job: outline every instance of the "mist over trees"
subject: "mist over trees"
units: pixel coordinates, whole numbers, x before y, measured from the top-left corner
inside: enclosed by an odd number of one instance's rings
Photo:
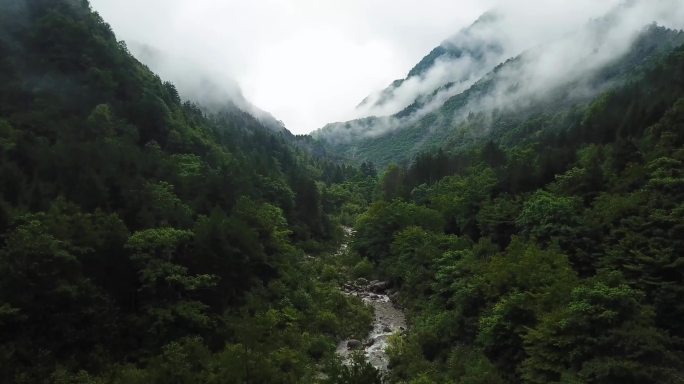
[[[605,90],[624,80],[624,72],[682,43],[682,35],[678,33],[684,19],[676,4],[666,1],[632,1],[594,5],[586,4],[585,9],[556,20],[566,7],[581,6],[550,3],[539,5],[538,14],[549,13],[549,20],[543,19],[525,6],[508,3],[482,16],[470,26],[446,40],[422,59],[403,80],[398,80],[378,94],[369,96],[360,106],[362,119],[331,123],[311,134],[328,145],[331,151],[347,157],[373,161],[380,165],[413,160],[420,152],[436,150],[447,140],[458,142],[487,135],[500,127],[501,111],[539,108],[548,99],[564,99],[568,102],[589,101]],[[559,8],[554,12],[548,9]]]

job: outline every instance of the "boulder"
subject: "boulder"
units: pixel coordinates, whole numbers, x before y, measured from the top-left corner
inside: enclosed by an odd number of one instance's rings
[[[381,293],[385,291],[389,286],[389,283],[380,281],[374,283],[369,286],[369,290],[376,293]]]
[[[356,278],[355,284],[358,286],[364,286],[368,285],[368,280],[364,278],[358,278],[357,280]]]
[[[386,326],[383,328],[383,332],[387,333],[392,332],[392,330],[389,326]]]
[[[351,339],[347,341],[347,348],[351,350],[354,350],[361,349],[363,346],[362,342],[356,339]]]

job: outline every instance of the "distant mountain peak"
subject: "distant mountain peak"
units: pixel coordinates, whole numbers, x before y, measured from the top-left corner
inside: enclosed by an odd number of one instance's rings
[[[392,82],[388,87],[365,98],[356,108],[360,117],[392,115],[416,104],[424,104],[423,97],[431,98],[436,91],[453,89],[453,85],[470,81],[481,76],[506,57],[502,44],[496,36],[482,32],[492,23],[499,19],[499,14],[493,10],[482,15],[472,24],[442,42],[434,48],[412,68],[404,79],[398,79]]]

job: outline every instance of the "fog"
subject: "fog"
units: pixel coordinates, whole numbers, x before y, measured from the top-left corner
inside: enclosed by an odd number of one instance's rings
[[[679,0],[579,2],[570,5],[560,2],[548,2],[528,1],[502,4],[494,9],[495,17],[489,17],[486,23],[478,23],[443,42],[442,46],[457,46],[467,53],[455,59],[439,61],[423,75],[407,79],[394,93],[394,97],[380,105],[359,107],[359,116],[383,115],[395,113],[415,100],[421,100],[434,91],[436,85],[452,82],[457,84],[444,91],[438,92],[435,98],[407,116],[354,121],[341,125],[329,125],[322,133],[328,140],[345,142],[360,138],[377,136],[399,127],[409,126],[441,106],[446,99],[463,91],[496,66],[513,57],[519,57],[514,63],[505,64],[495,73],[487,75],[494,85],[485,94],[473,97],[465,107],[457,109],[452,116],[446,116],[447,124],[458,124],[458,119],[465,119],[469,114],[524,107],[537,100],[545,98],[550,92],[560,89],[579,97],[594,95],[609,84],[592,83],[591,75],[628,52],[637,37],[652,23],[677,30],[684,28],[684,8]],[[477,41],[482,46],[499,47],[486,50],[482,57],[475,59],[465,48],[472,46],[472,41]],[[530,5],[521,9],[520,4]]]
[[[397,89],[393,93],[393,98],[379,105],[373,105],[379,94],[371,95],[371,101],[357,110],[357,117],[394,114],[409,105],[422,95],[432,92],[442,85],[453,81],[457,84],[439,98],[444,99],[463,90],[503,61],[533,47],[553,41],[576,30],[590,19],[601,16],[617,4],[617,0],[596,1],[592,0],[575,0],[570,2],[561,0],[518,0],[498,3],[484,16],[471,25],[443,41],[440,45],[450,50],[459,50],[462,54],[456,58],[442,58],[429,70],[423,75],[410,77]]]
[[[466,26],[494,4],[496,0],[469,0],[461,1],[425,0],[419,3],[409,0],[222,0],[91,0],[92,5],[112,27],[119,39],[125,40],[134,54],[141,57],[139,47],[150,47],[163,54],[156,57],[177,58],[169,63],[152,62],[148,56],[146,64],[174,83],[187,84],[189,78],[210,78],[223,87],[236,83],[247,100],[285,122],[288,128],[297,133],[306,133],[329,122],[350,119],[356,116],[354,108],[363,98],[405,74],[422,56],[446,37]],[[178,86],[183,96],[196,97],[186,93],[189,87]]]
[[[181,0],[91,0],[92,5],[112,26],[118,37],[127,41],[132,52],[163,77],[177,84],[182,96],[207,104],[219,104],[227,100],[255,114],[269,111],[295,133],[306,133],[332,122],[378,116],[348,125],[354,135],[374,136],[413,122],[442,105],[448,98],[467,89],[502,62],[525,52],[524,65],[502,71],[497,88],[467,109],[477,110],[510,106],[577,78],[624,54],[639,31],[651,22],[679,29],[684,17],[681,0],[464,0],[460,1],[428,0],[419,4],[406,0],[351,0],[343,2],[331,0],[233,0],[221,2],[206,0],[185,1]],[[401,85],[381,98],[381,91],[395,79],[404,79],[411,68],[438,45],[460,54],[440,58],[420,75],[406,78]],[[604,19],[608,14],[617,19],[609,29],[598,34],[589,27],[591,20]],[[400,119],[388,117],[410,106],[414,113]]]
[[[520,65],[508,66],[497,75],[497,86],[481,100],[466,109],[477,111],[520,107],[534,100],[546,97],[547,93],[562,87],[572,87],[571,91],[576,94],[595,94],[604,84],[591,83],[589,76],[627,53],[635,40],[651,23],[673,29],[684,29],[684,8],[679,0],[660,0],[652,1],[642,0],[623,2],[612,8],[600,19],[586,23],[580,28],[557,39],[524,53]]]

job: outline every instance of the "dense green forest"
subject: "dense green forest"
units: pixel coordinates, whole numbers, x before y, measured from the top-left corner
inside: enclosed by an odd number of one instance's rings
[[[339,222],[347,222],[367,204],[376,174],[368,167],[359,169],[314,159],[294,145],[289,133],[273,133],[248,114],[232,109],[209,115],[192,103],[182,102],[174,86],[161,80],[130,55],[124,43],[117,42],[109,26],[82,0],[31,0],[0,3],[0,284],[0,381],[4,383],[289,383],[310,382],[322,372],[328,372],[331,382],[350,374],[332,360],[336,339],[365,334],[371,314],[360,302],[339,294],[335,269],[322,273],[323,263],[311,257],[335,248],[341,237]]]
[[[409,166],[390,166],[379,180],[380,198],[358,219],[353,248],[378,266],[378,273],[401,289],[401,300],[410,314],[410,333],[394,339],[390,352],[393,363],[391,382],[436,383],[681,383],[684,376],[684,202],[684,45],[650,63],[633,71],[628,80],[589,103],[554,113],[501,116],[510,124],[505,134],[495,131],[488,139],[418,156]]]
[[[323,383],[327,384],[428,383],[683,383],[684,373],[684,52],[682,33],[654,26],[647,28],[626,56],[593,76],[612,83],[599,94],[574,100],[562,92],[526,108],[471,115],[465,122],[430,138],[426,151],[379,170],[370,159],[394,160],[390,153],[412,154],[406,148],[424,128],[365,142],[377,154],[346,164],[341,155],[314,138],[270,130],[252,116],[231,106],[217,112],[181,99],[174,85],[161,79],[133,57],[86,0],[29,0],[0,2],[0,377],[2,383],[102,384],[135,383]],[[373,314],[358,298],[342,294],[340,286],[356,278],[387,280],[408,317],[409,330],[391,337],[389,371],[383,376],[359,355],[347,366],[334,354],[339,340],[366,337]],[[346,249],[343,225],[355,228]]]

